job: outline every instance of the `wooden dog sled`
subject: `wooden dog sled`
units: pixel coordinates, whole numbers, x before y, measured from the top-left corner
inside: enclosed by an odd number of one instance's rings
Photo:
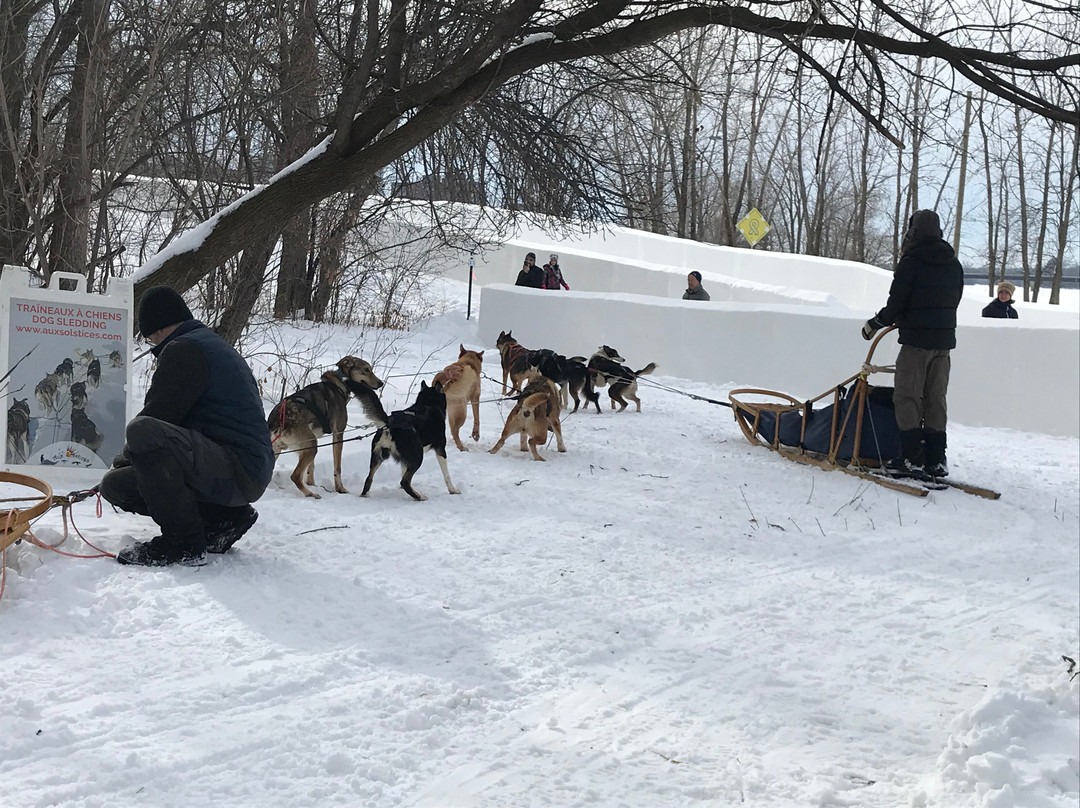
[[[999,499],[998,492],[945,478],[922,481],[914,479],[888,477],[884,471],[884,464],[899,453],[899,432],[892,409],[892,387],[874,387],[867,382],[870,374],[895,372],[892,366],[875,366],[872,362],[874,352],[884,336],[895,329],[887,328],[873,340],[861,370],[818,396],[802,402],[784,393],[754,388],[737,389],[728,394],[732,410],[743,433],[750,442],[764,446],[793,461],[829,470],[838,470],[899,492],[925,498],[930,490],[953,488],[990,499]]]
[[[81,491],[75,491],[65,495],[54,495],[52,488],[47,482],[32,476],[13,472],[0,471],[0,485],[3,489],[0,499],[0,598],[2,598],[6,584],[7,550],[10,546],[23,539],[38,547],[70,557],[84,559],[110,557],[114,556],[89,542],[75,526],[70,510],[74,504],[97,494],[97,488]],[[32,523],[54,507],[61,507],[64,528],[62,537],[55,543],[46,543],[34,535],[30,528]],[[68,523],[86,546],[94,550],[95,554],[77,554],[58,549],[68,539]],[[6,496],[12,486],[31,489],[38,492],[38,496]],[[31,503],[26,507],[8,507],[14,503]],[[97,516],[100,516],[100,500]]]
[[[27,532],[32,522],[52,508],[54,504],[54,497],[52,489],[46,482],[31,476],[12,472],[0,471],[0,482],[30,488],[41,493],[42,497],[21,497],[14,501],[28,501],[33,503],[27,508],[0,508],[0,552],[17,541]]]

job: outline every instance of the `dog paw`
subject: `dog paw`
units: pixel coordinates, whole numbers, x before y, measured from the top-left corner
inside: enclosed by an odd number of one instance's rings
[[[454,488],[449,488],[449,493],[452,495],[460,495],[461,493],[458,489]]]
[[[308,491],[304,493],[306,497],[310,497],[316,499],[321,499],[321,495],[312,491]]]

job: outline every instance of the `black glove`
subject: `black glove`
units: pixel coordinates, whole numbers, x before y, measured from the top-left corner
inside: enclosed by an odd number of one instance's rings
[[[117,469],[132,465],[130,458],[126,455],[126,449],[112,459],[111,469]]]
[[[876,317],[873,317],[866,322],[862,327],[861,331],[863,339],[868,341],[872,339],[878,330],[882,328],[883,324],[878,321]]]

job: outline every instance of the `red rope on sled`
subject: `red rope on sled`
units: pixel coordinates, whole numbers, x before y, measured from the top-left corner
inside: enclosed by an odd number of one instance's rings
[[[101,494],[95,489],[83,492],[74,492],[65,497],[53,496],[48,508],[33,521],[34,525],[50,509],[58,505],[61,507],[64,530],[61,538],[53,545],[42,540],[27,526],[20,536],[20,540],[24,539],[35,546],[66,557],[80,559],[115,558],[115,554],[106,551],[89,541],[78,528],[70,511],[75,503],[84,500],[92,494],[96,496],[95,512],[97,519],[102,517]],[[69,520],[72,529],[84,544],[94,550],[95,554],[84,554],[67,552],[59,549],[69,537]],[[7,546],[4,547],[0,555],[0,599],[2,599],[6,584],[6,562]],[[3,529],[0,533],[7,533],[15,527],[19,510],[9,509],[3,521]]]

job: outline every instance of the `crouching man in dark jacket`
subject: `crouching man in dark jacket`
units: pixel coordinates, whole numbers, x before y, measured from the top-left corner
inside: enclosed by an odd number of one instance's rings
[[[901,435],[901,456],[888,463],[888,468],[899,475],[918,477],[945,477],[948,473],[946,458],[947,392],[951,366],[950,352],[956,345],[956,313],[963,291],[963,269],[951,245],[943,240],[939,218],[934,211],[920,210],[912,215],[902,243],[902,256],[896,267],[887,304],[861,328],[863,337],[870,341],[878,329],[894,324],[898,325],[901,348],[896,364],[894,398],[895,416]]]
[[[180,295],[168,286],[150,288],[139,303],[138,329],[154,346],[157,365],[141,412],[127,425],[125,447],[99,485],[102,497],[121,509],[150,516],[162,530],[159,537],[122,549],[116,559],[122,564],[157,566],[179,563],[204,564],[206,552],[224,553],[256,522],[257,512],[248,504],[260,498],[272,477],[274,458],[260,395],[252,373],[243,358],[213,331],[195,319]]]

